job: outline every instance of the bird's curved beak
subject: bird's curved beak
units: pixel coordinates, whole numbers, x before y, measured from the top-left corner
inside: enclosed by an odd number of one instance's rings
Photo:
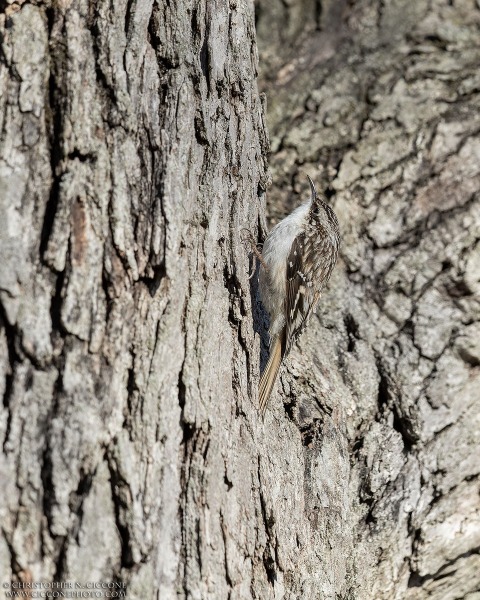
[[[314,182],[313,181],[307,173],[307,177],[310,185],[311,191],[311,198],[312,202],[316,199],[317,195],[317,194]]]

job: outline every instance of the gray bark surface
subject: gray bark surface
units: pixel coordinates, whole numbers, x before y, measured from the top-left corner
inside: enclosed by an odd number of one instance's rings
[[[283,372],[281,397],[290,417],[297,424],[303,442],[301,503],[297,504],[297,527],[305,536],[291,567],[288,588],[296,598],[426,599],[447,600],[480,598],[480,323],[480,76],[480,4],[469,0],[439,1],[283,2],[260,0],[257,23],[262,85],[267,94],[273,188],[268,193],[267,204],[274,221],[298,203],[298,192],[308,195],[307,172],[331,198],[342,227],[342,259],[321,302],[318,321],[305,333]],[[278,419],[283,413],[280,397],[276,398]],[[281,539],[292,525],[283,522]]]
[[[257,386],[259,343],[253,332],[248,255],[239,233],[242,226],[255,230],[262,204],[267,138],[256,80],[257,58],[253,6],[248,2],[158,2],[151,1],[95,2],[79,1],[1,3],[0,104],[1,261],[0,265],[2,404],[0,426],[3,449],[0,462],[2,486],[0,576],[6,581],[109,581],[118,577],[128,584],[128,598],[245,597],[254,578],[266,581],[261,559],[265,543],[256,525],[261,506],[257,444],[261,429],[252,400]]]
[[[1,441],[0,581],[125,581],[131,599],[451,599],[480,597],[479,407],[480,179],[480,81],[478,76],[480,11],[474,2],[299,2],[256,2],[263,88],[267,91],[273,181],[266,202],[274,220],[298,203],[309,173],[332,198],[343,231],[342,257],[311,325],[285,363],[264,424],[255,410],[264,320],[241,230],[264,228],[268,142],[262,97],[258,93],[254,5],[247,0],[150,1],[6,1],[0,3],[0,294]]]

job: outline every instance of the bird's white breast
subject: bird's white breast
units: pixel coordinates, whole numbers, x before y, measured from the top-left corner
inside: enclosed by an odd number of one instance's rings
[[[273,228],[267,237],[263,246],[262,257],[267,269],[261,266],[260,273],[260,289],[262,302],[271,316],[283,314],[283,307],[286,291],[286,275],[287,261],[294,239],[304,230],[307,216],[311,203],[310,200],[296,209]],[[270,322],[270,336],[276,335],[284,325],[279,319],[278,323]]]

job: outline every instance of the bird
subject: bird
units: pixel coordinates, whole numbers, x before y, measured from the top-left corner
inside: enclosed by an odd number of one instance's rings
[[[340,241],[339,223],[336,214],[322,196],[317,193],[312,179],[307,175],[310,185],[311,195],[308,201],[298,207],[275,226],[266,237],[262,250],[259,273],[259,285],[260,299],[270,318],[269,329],[270,344],[268,361],[260,380],[259,391],[259,410],[263,418],[282,362],[306,326],[310,316],[315,309],[324,286],[329,279],[337,260]]]

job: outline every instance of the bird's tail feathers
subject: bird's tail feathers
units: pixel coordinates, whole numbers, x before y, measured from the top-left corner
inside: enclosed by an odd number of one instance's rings
[[[267,404],[277,377],[282,358],[282,344],[280,336],[277,336],[271,346],[269,358],[264,371],[261,377],[259,389],[259,409],[262,417],[265,415]]]

